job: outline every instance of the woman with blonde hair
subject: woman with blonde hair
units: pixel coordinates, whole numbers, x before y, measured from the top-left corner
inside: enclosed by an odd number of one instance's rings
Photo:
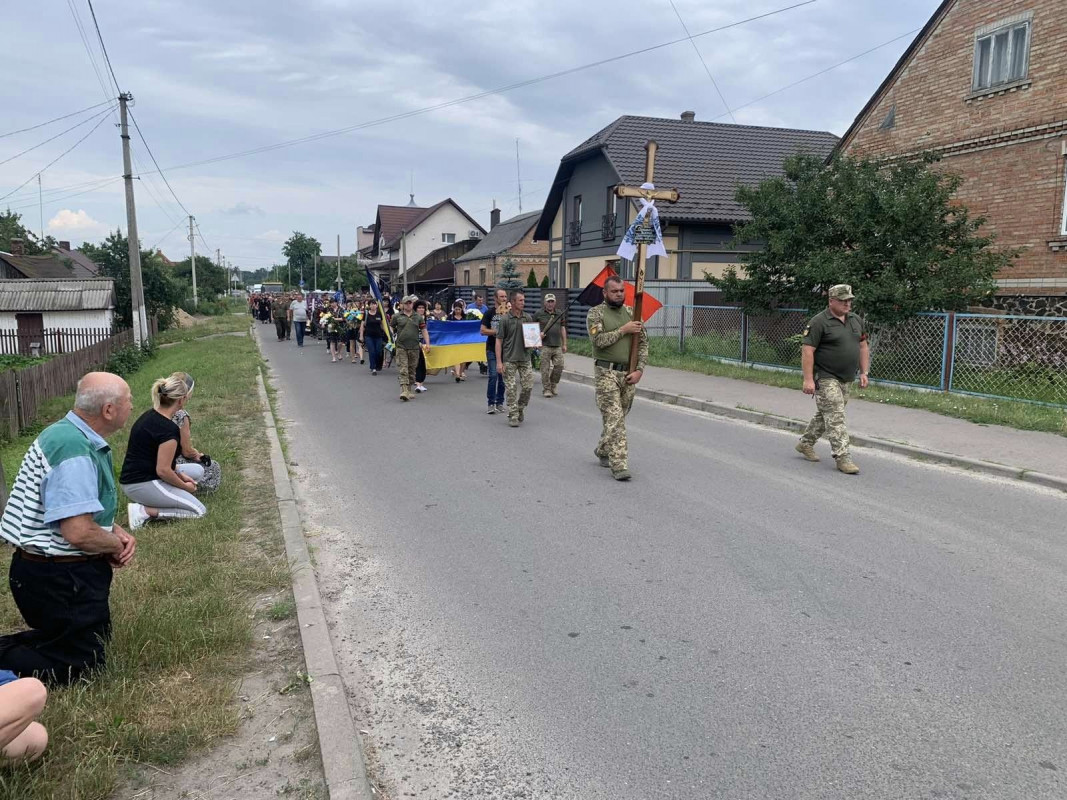
[[[152,519],[200,518],[206,514],[206,507],[193,495],[197,490],[197,481],[203,477],[203,467],[196,464],[183,465],[181,470],[176,469],[180,440],[180,431],[172,418],[185,407],[192,388],[185,373],[178,372],[155,381],[151,389],[153,407],[140,416],[131,429],[126,454],[120,476],[120,486],[132,502],[128,504],[129,528],[138,529]]]
[[[173,415],[172,421],[179,429],[179,445],[176,463],[176,471],[194,479],[200,492],[211,492],[217,490],[221,483],[221,468],[219,463],[195,448],[192,443],[191,434],[191,417],[184,407]],[[192,394],[195,384],[193,377],[187,373],[182,373],[188,388],[186,402]]]

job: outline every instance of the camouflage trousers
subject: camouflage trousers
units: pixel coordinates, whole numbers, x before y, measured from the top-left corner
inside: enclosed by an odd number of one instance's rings
[[[849,397],[851,382],[844,382],[834,378],[821,377],[817,381],[815,397],[817,411],[809,423],[801,439],[805,443],[814,445],[818,439],[824,435],[830,441],[833,458],[849,454],[849,438],[846,427],[845,410]]]
[[[543,346],[541,350],[541,370],[542,388],[546,391],[554,391],[560,380],[564,366],[564,358],[562,347],[553,347]]]
[[[524,362],[506,362],[504,370],[504,380],[509,420],[518,420],[523,413],[524,409],[528,406],[533,386],[533,370],[530,361]]]
[[[627,373],[595,366],[595,395],[597,406],[601,413],[603,423],[601,436],[596,449],[598,455],[608,457],[613,471],[628,470],[628,455],[625,419],[633,403],[636,387],[626,383]]]
[[[419,360],[419,348],[409,349],[397,347],[395,353],[398,370],[398,377],[402,393],[411,394],[411,387],[415,382],[415,375]]]

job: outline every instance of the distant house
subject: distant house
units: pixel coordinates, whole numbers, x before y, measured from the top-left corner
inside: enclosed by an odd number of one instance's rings
[[[483,227],[452,200],[448,198],[428,208],[415,206],[413,197],[410,205],[404,206],[379,205],[374,228],[374,242],[366,251],[370,269],[390,281],[403,281],[403,271],[412,268],[435,250],[467,240],[481,238],[486,232]]]
[[[495,284],[503,260],[510,257],[514,262],[524,286],[532,268],[539,283],[548,275],[549,245],[547,241],[533,241],[534,230],[541,215],[541,210],[525,213],[500,222],[500,209],[494,209],[491,213],[491,227],[489,233],[467,253],[455,259],[455,285],[460,286],[476,286],[483,287]]]
[[[1022,250],[1013,268],[998,277],[997,307],[1025,313],[1067,315],[1067,85],[1067,8],[1062,0],[946,0],[942,2],[846,132],[838,148],[847,155],[890,161],[929,152],[941,158],[940,167],[965,179],[956,196],[975,214],[985,217],[1000,246]]]
[[[114,282],[111,278],[55,279],[0,279],[0,349],[4,353],[39,354],[70,351],[88,343],[110,335],[114,324],[115,297]]]
[[[66,249],[58,248],[46,254],[34,255],[26,255],[24,241],[20,239],[12,239],[8,251],[0,251],[0,279],[41,279],[86,278],[96,277],[98,270],[95,264],[83,254],[69,249],[69,243],[60,243],[67,245]]]
[[[654,139],[659,147],[655,168],[655,184],[660,188],[678,188],[681,200],[675,204],[658,203],[668,258],[651,258],[645,275],[651,279],[687,279],[721,275],[726,267],[738,263],[739,251],[731,246],[734,224],[747,220],[747,212],[734,199],[738,185],[753,185],[766,178],[781,175],[784,159],[801,152],[826,157],[838,139],[828,132],[697,122],[692,112],[684,112],[679,120],[623,115],[563,157],[533,236],[538,241],[549,242],[549,276],[552,287],[583,287],[607,264],[626,277],[631,277],[632,263],[622,262],[614,255],[625,231],[635,217],[640,204],[616,198],[613,191],[617,184],[638,186],[643,183],[647,140]]]

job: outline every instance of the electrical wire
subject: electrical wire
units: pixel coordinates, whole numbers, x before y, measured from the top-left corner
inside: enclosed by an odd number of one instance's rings
[[[123,180],[123,176],[117,176],[99,182],[94,187],[63,196],[44,198],[49,205],[100,190],[116,182]],[[36,207],[39,203],[36,201],[14,206],[7,206],[8,210],[17,210]]]
[[[93,22],[105,61],[112,80],[118,93],[121,94],[120,86],[111,64],[110,59],[105,46],[92,2],[92,0],[86,0],[92,17]]]
[[[110,99],[105,101],[71,113],[25,128],[0,134],[0,139],[5,138],[37,129],[68,118],[76,116],[109,103],[115,102]]]
[[[170,171],[206,165],[263,153],[300,144],[308,143],[426,114],[430,112],[463,104],[489,96],[500,94],[637,56],[770,17],[818,2],[818,0],[804,0],[797,3],[730,23],[686,37],[650,46],[585,64],[428,106],[344,127],[246,150],[167,167]]]
[[[668,0],[676,16],[687,36],[707,75],[732,121],[736,123],[736,119],[719,86],[712,74],[705,60],[675,4],[674,0]]]
[[[186,216],[192,216],[182,203],[176,194],[159,165],[140,128],[136,118],[130,109],[129,115],[134,124],[135,129],[141,141],[144,145],[153,163],[156,167],[156,172],[163,181],[170,193],[180,208],[184,211]]]
[[[80,37],[90,61],[92,68],[105,97],[113,100],[117,93],[113,95],[108,84],[105,80],[89,43],[89,38],[86,33],[80,15],[77,11],[74,0],[67,0],[67,4],[73,18]]]
[[[103,111],[88,118],[43,141],[1,161],[0,166],[8,163],[20,157],[49,143],[71,131],[110,113],[110,108]]]
[[[90,131],[73,145],[31,176],[11,192],[0,197],[0,201],[4,200],[14,194],[56,163],[65,156],[75,149],[93,134],[107,118],[104,115]]]
[[[160,244],[173,234],[182,223],[184,221],[180,221],[172,227],[169,231],[152,246],[149,250],[154,252],[158,248]]]

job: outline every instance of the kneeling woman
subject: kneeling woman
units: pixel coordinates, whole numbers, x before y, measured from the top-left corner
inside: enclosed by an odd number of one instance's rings
[[[121,489],[132,501],[128,507],[130,529],[138,529],[151,519],[199,518],[205,515],[207,509],[194,495],[199,475],[185,474],[193,469],[203,469],[198,465],[185,465],[179,470],[175,470],[180,440],[179,427],[173,423],[173,416],[183,409],[189,395],[189,386],[183,373],[175,373],[169,377],[155,381],[151,390],[153,408],[142,414],[132,427],[120,478]]]

